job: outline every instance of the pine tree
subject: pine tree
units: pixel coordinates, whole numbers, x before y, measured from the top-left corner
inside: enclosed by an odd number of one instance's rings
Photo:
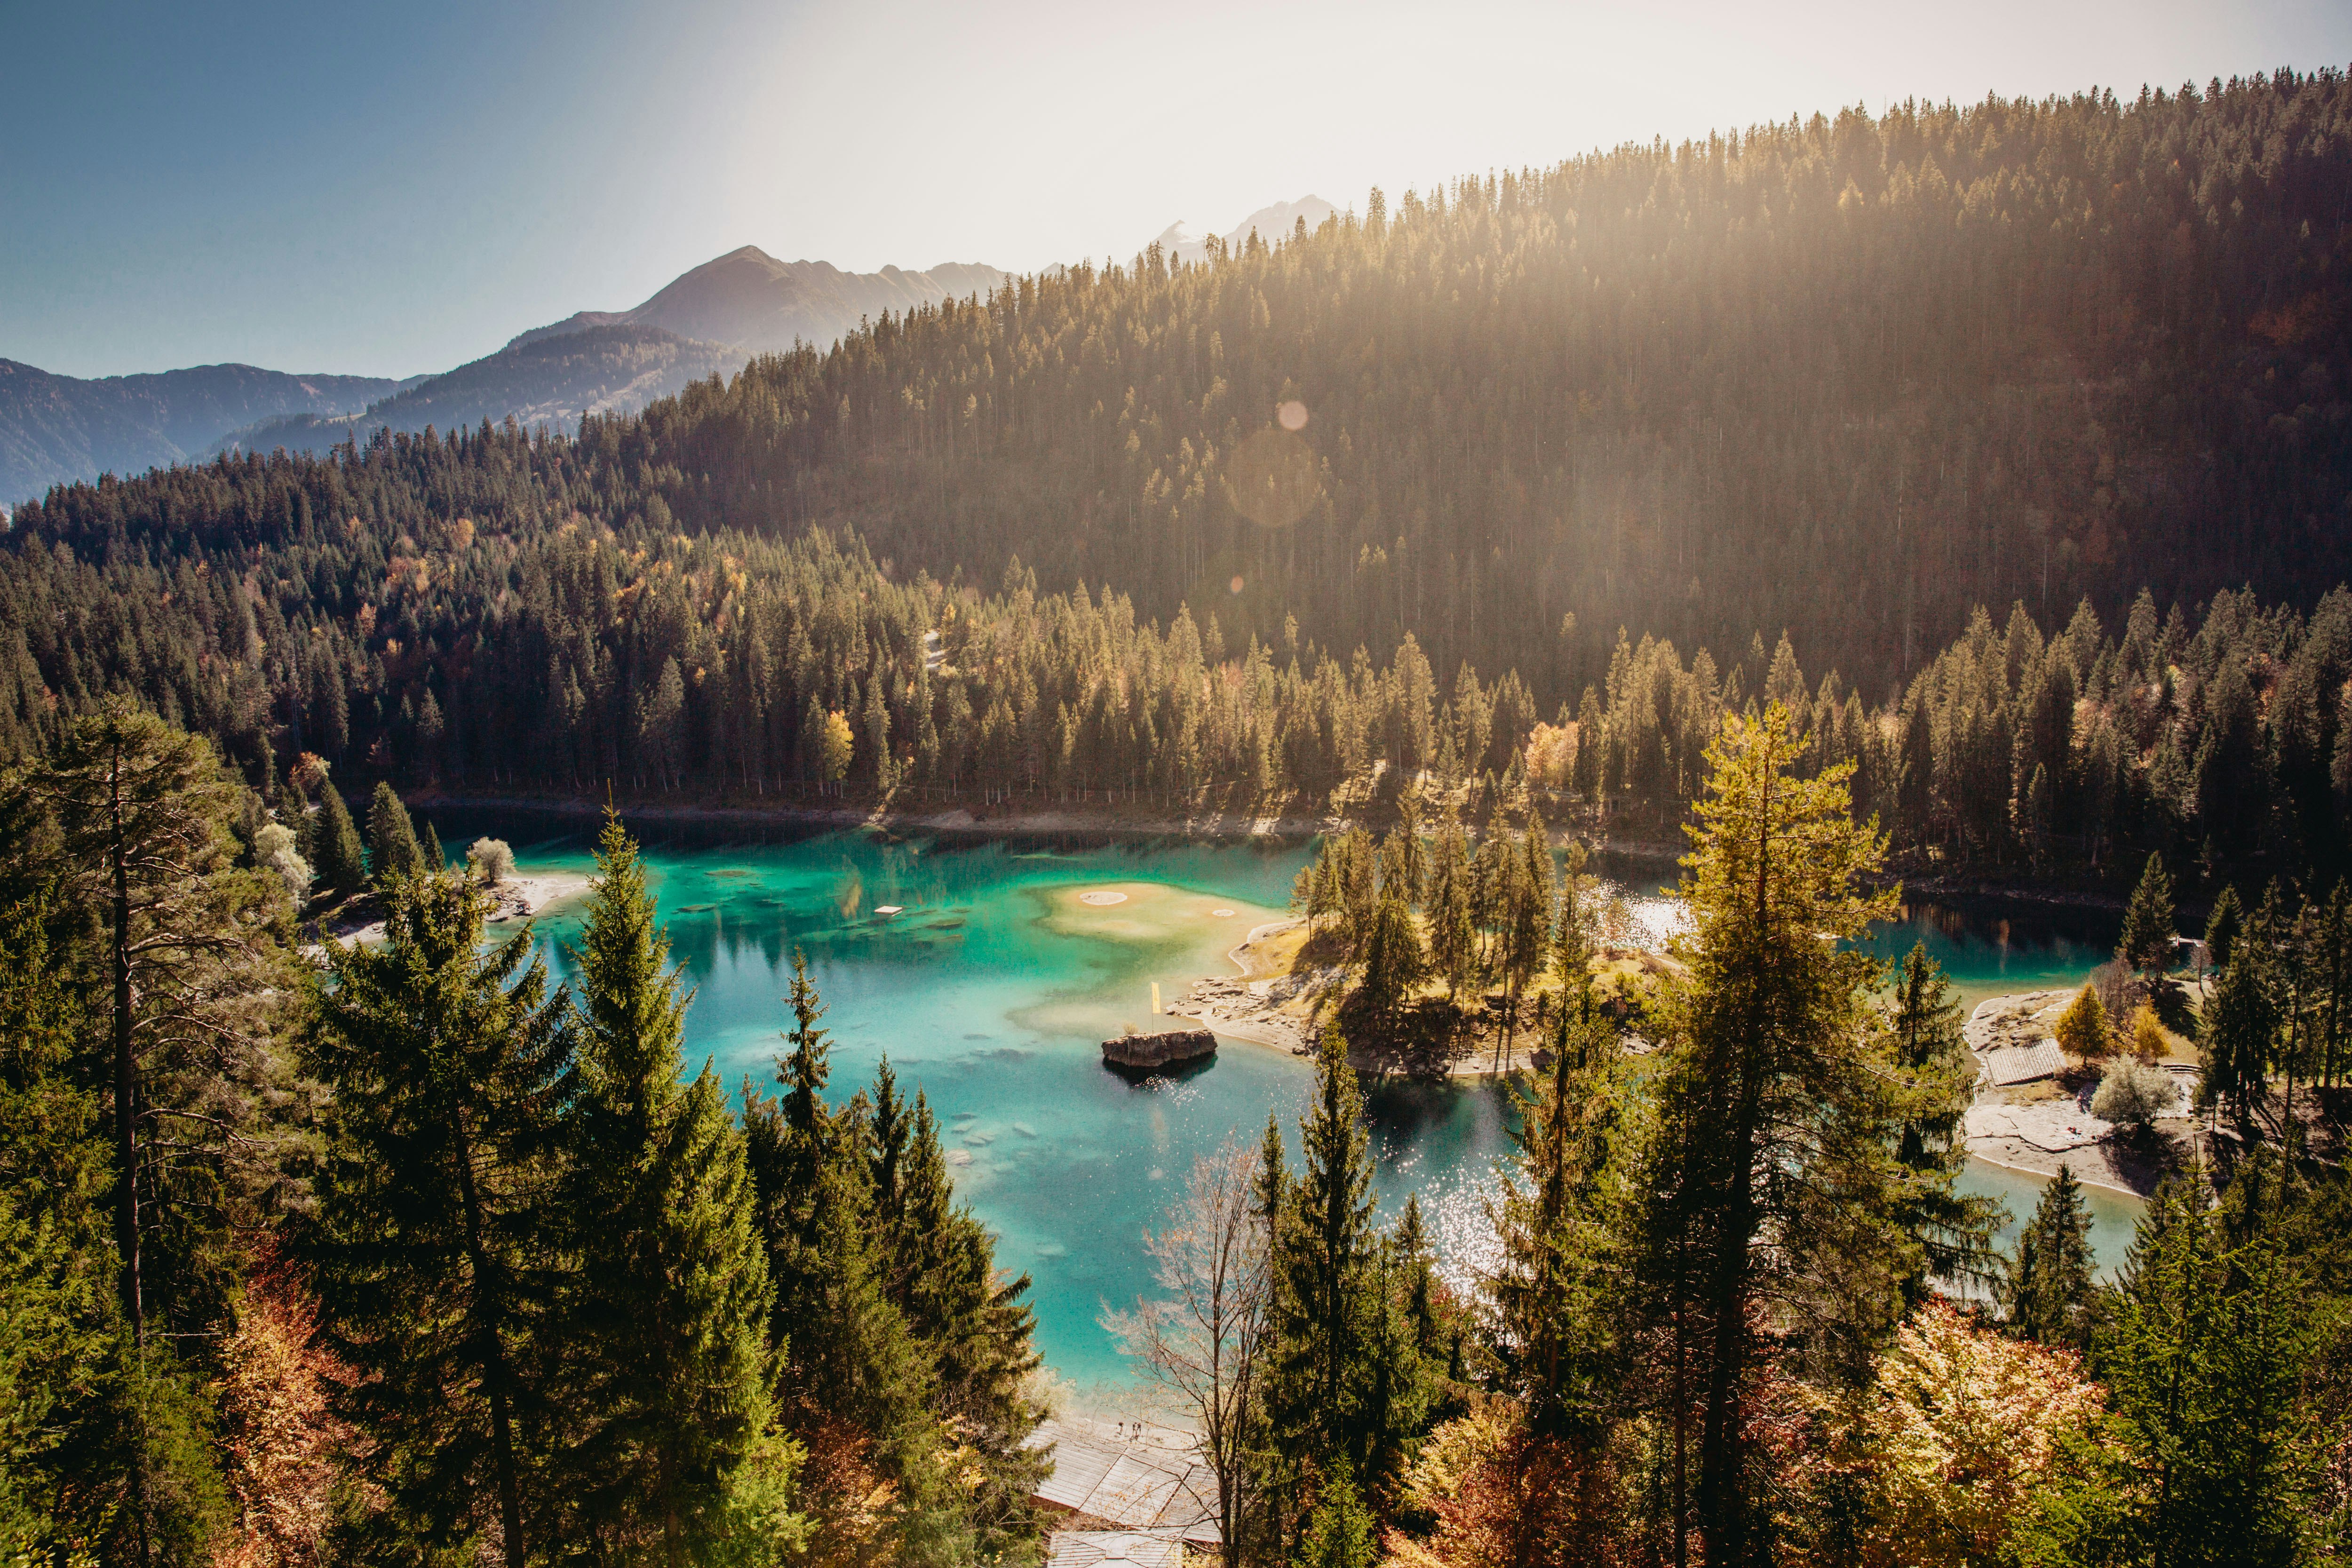
[[[1557,914],[1551,924],[1551,963],[1561,983],[1563,1007],[1588,1007],[1592,982],[1591,966],[1598,953],[1589,900],[1589,879],[1582,874],[1586,858],[1582,844],[1571,842],[1560,882]]]
[[[2011,1333],[2042,1343],[2082,1351],[2088,1348],[2096,1320],[2096,1296],[2089,1242],[2089,1221],[2079,1184],[2068,1164],[2062,1162],[2058,1175],[2044,1187],[2034,1215],[2021,1234],[2003,1292]]]
[[[47,905],[35,899],[0,911],[0,1551],[25,1563],[84,1560],[204,1564],[230,1512],[213,1446],[205,1441],[202,1377],[179,1363],[166,1340],[135,1347],[115,1302],[116,1268],[106,1213],[110,1177],[103,1099],[82,1083],[76,1064],[93,1020],[44,929]]]
[[[2170,1564],[2240,1568],[2298,1562],[2309,1552],[2319,1455],[2302,1387],[2314,1346],[2307,1281],[2289,1261],[2270,1226],[2234,1244],[2205,1198],[2202,1171],[2168,1182],[2144,1215],[2107,1326],[2097,1338],[2092,1368],[2107,1387],[2114,1411],[2087,1477],[2074,1489],[2094,1497],[2062,1500],[2021,1542],[2043,1561],[2151,1561]]]
[[[680,992],[635,844],[609,813],[598,850],[598,875],[574,962],[578,970],[580,1094],[571,1112],[565,1211],[577,1223],[577,1278],[565,1322],[570,1439],[563,1459],[572,1538],[623,1561],[658,1555],[674,1568],[700,1560],[733,1523],[727,1504],[737,1470],[769,1435],[769,1369],[764,1333],[772,1301],[742,1143],[711,1068],[681,1084],[683,1019],[690,996]]]
[[[992,1555],[1029,1532],[1034,1523],[1029,1500],[1044,1466],[1025,1444],[1041,1415],[1026,1393],[1026,1379],[1041,1363],[1033,1347],[1034,1310],[1024,1300],[1033,1283],[1027,1274],[999,1280],[991,1235],[968,1206],[957,1206],[933,1112],[919,1089],[910,1111],[886,1058],[878,1067],[866,1135],[875,1215],[884,1238],[888,1294],[931,1367],[930,1410],[942,1420],[954,1424],[982,1479],[971,1489],[970,1512],[981,1552]]]
[[[2118,959],[2153,981],[2169,966],[2174,923],[2174,910],[2170,880],[2165,870],[2160,854],[2152,853],[2126,908],[2116,953]]]
[[[415,876],[423,868],[423,854],[404,805],[388,782],[379,782],[373,795],[368,817],[369,862],[374,882],[380,887],[388,887],[394,879]]]
[[[1428,882],[1426,920],[1430,959],[1433,970],[1446,981],[1449,1000],[1453,1000],[1475,972],[1476,932],[1473,922],[1469,858],[1465,838],[1459,826],[1449,820],[1441,827],[1432,858]]]
[[[1372,1169],[1354,1069],[1347,1063],[1345,1045],[1335,1024],[1327,1027],[1318,1057],[1315,1100],[1300,1121],[1302,1171],[1291,1181],[1275,1165],[1263,1179],[1282,1195],[1271,1263],[1276,1283],[1269,1321],[1271,1353],[1264,1384],[1275,1442],[1292,1458],[1322,1469],[1342,1459],[1369,1474],[1385,1466],[1420,1403],[1418,1357],[1400,1363],[1411,1347],[1411,1336],[1393,1333],[1381,1316],[1395,1307],[1382,1239],[1373,1229]],[[1279,1145],[1270,1123],[1268,1146]]]
[[[351,893],[366,885],[368,876],[365,856],[356,826],[339,791],[330,784],[322,787],[315,832],[316,855],[310,858],[322,886],[337,892]]]
[[[769,1335],[784,1365],[778,1385],[784,1422],[811,1450],[858,1455],[895,1493],[886,1530],[895,1549],[916,1562],[951,1561],[970,1551],[973,1531],[942,1465],[942,1432],[929,1407],[937,1373],[890,1294],[892,1259],[879,1216],[868,1160],[870,1113],[862,1093],[836,1112],[822,1098],[829,1075],[828,1032],[817,1024],[825,1010],[802,953],[794,952],[787,1053],[777,1060],[782,1100],[746,1089],[745,1131],[775,1298]],[[814,1527],[821,1536],[829,1528],[824,1499],[818,1499]],[[864,1506],[855,1500],[834,1499],[836,1507]]]
[[[2207,919],[2204,939],[2209,966],[2217,973],[2227,970],[2244,929],[2242,909],[2234,887],[2225,886],[2215,899]]]
[[[1921,1266],[1906,1286],[1906,1300],[1913,1307],[1925,1298],[1932,1279],[1983,1276],[1990,1271],[1991,1237],[2000,1215],[1994,1199],[1958,1194],[1953,1186],[1969,1160],[1962,1124],[1977,1071],[1962,1037],[1962,1016],[1941,968],[1917,942],[1895,973],[1888,1023],[1895,1063],[1904,1074],[1910,1105],[1899,1129],[1896,1158],[1912,1175],[1911,1192],[1898,1208],[1897,1222],[1920,1240]]]
[[[1539,815],[1530,812],[1530,821],[1507,879],[1499,963],[1509,995],[1505,1016],[1507,1037],[1516,1028],[1518,1004],[1526,986],[1544,968],[1549,957],[1555,877],[1547,831]]]
[[[1362,942],[1363,975],[1358,995],[1370,1017],[1391,1024],[1399,1009],[1424,973],[1426,960],[1410,911],[1401,896],[1385,892],[1379,901],[1370,931]]]
[[[265,1091],[275,1068],[264,1047],[286,959],[266,916],[285,904],[273,874],[236,869],[229,822],[236,794],[208,743],[115,698],[73,726],[50,761],[26,781],[32,801],[55,822],[58,837],[49,871],[104,933],[96,960],[109,991],[107,1068],[112,1100],[115,1236],[123,1316],[135,1343],[145,1344],[149,1314],[161,1310],[184,1334],[205,1333],[227,1304],[229,1190],[256,1130],[240,1124],[252,1098]]]
[[[360,1375],[340,1393],[340,1409],[362,1436],[355,1458],[383,1488],[394,1522],[438,1540],[465,1541],[484,1513],[496,1517],[505,1562],[529,1563],[534,1529],[552,1505],[536,1488],[534,1457],[549,1443],[547,1370],[557,1348],[547,1342],[557,1290],[544,1266],[548,1238],[562,1229],[552,1204],[565,1108],[575,1086],[566,997],[548,995],[546,972],[526,931],[481,954],[482,909],[478,893],[457,879],[410,879],[394,886],[383,947],[330,946],[327,981],[315,987],[304,1043],[310,1072],[332,1089],[311,1259],[333,1351]]]
[[[1565,1006],[1554,1020],[1551,1063],[1537,1090],[1521,1093],[1517,1178],[1488,1208],[1506,1259],[1495,1279],[1495,1348],[1508,1387],[1526,1402],[1533,1428],[1542,1433],[1595,1432],[1615,1403],[1618,1354],[1609,1297],[1622,1260],[1616,1256],[1631,1217],[1627,1167],[1634,1134],[1622,1089],[1620,1049],[1612,1030],[1590,1016],[1576,1019]]]
[[[2283,1021],[2269,973],[2269,956],[2251,936],[2240,942],[2203,1016],[2199,1040],[2202,1066],[2197,1092],[2203,1106],[2227,1105],[2242,1133],[2251,1129],[2254,1116],[2266,1105],[2269,1093],[2268,1068]]]
[[[1343,1458],[1336,1463],[1323,1479],[1295,1562],[1302,1568],[1372,1568],[1379,1556],[1373,1531],[1373,1521],[1356,1485],[1350,1467]]]
[[[1911,1180],[1894,1154],[1910,1102],[1865,1001],[1875,966],[1847,945],[1894,909],[1892,894],[1866,890],[1884,849],[1878,836],[1851,819],[1844,763],[1808,781],[1792,775],[1799,739],[1776,704],[1757,722],[1727,718],[1707,754],[1709,771],[1682,890],[1696,925],[1682,949],[1691,974],[1664,998],[1659,1036],[1669,1043],[1656,1093],[1663,1121],[1651,1155],[1651,1267],[1677,1363],[1689,1367],[1700,1431],[1695,1517],[1712,1561],[1740,1562],[1766,1548],[1750,1489],[1755,1481],[1748,1411],[1757,1312],[1771,1310],[1803,1319],[1812,1355],[1851,1369],[1901,1311],[1901,1284],[1918,1268],[1919,1246],[1895,1221]],[[1781,1179],[1798,1167],[1838,1170],[1833,1190]]]

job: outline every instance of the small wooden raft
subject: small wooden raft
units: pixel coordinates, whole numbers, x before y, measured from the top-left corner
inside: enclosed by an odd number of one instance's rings
[[[1147,1034],[1127,1034],[1102,1041],[1103,1060],[1108,1065],[1129,1069],[1154,1069],[1198,1060],[1215,1055],[1215,1036],[1205,1028],[1193,1027]]]

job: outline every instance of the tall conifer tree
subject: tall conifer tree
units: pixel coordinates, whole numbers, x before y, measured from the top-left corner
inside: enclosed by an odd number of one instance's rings
[[[306,1042],[310,1071],[333,1089],[312,1257],[331,1345],[360,1375],[341,1388],[341,1408],[361,1435],[360,1460],[384,1489],[394,1523],[427,1543],[461,1544],[485,1513],[498,1520],[504,1561],[527,1563],[551,1502],[533,1481],[551,1436],[545,1373],[560,1284],[548,1267],[548,1237],[562,1231],[554,1205],[563,1114],[575,1085],[566,997],[551,996],[528,930],[482,955],[480,897],[458,879],[415,879],[395,887],[383,947],[330,946],[327,976],[314,988]]]
[[[577,1225],[577,1277],[566,1340],[572,1439],[563,1462],[582,1542],[628,1562],[656,1553],[673,1568],[701,1558],[735,1523],[726,1505],[737,1469],[769,1436],[769,1367],[764,1335],[772,1298],[741,1139],[710,1068],[681,1085],[683,1018],[691,995],[680,993],[635,843],[609,814],[598,849],[598,879],[578,949],[580,1098],[570,1120],[572,1150],[564,1210]]]

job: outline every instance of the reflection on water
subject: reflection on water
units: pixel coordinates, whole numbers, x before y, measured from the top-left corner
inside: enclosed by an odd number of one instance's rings
[[[648,877],[695,1001],[687,1019],[689,1071],[710,1060],[730,1086],[772,1086],[792,951],[803,949],[826,1002],[834,1045],[829,1097],[842,1104],[887,1053],[903,1086],[921,1089],[939,1115],[959,1194],[1000,1237],[999,1262],[1033,1276],[1040,1352],[1080,1386],[1115,1383],[1127,1373],[1096,1317],[1153,1289],[1139,1240],[1179,1190],[1192,1161],[1230,1138],[1255,1144],[1274,1112],[1291,1140],[1311,1083],[1307,1064],[1283,1052],[1228,1040],[1213,1063],[1176,1079],[1131,1082],[1101,1066],[1099,1040],[1148,1016],[1153,983],[1171,999],[1199,975],[1231,973],[1223,955],[1253,925],[1280,914],[1307,846],[921,839],[778,830],[763,844],[688,838],[646,830]],[[1464,1284],[1496,1263],[1486,1203],[1516,1123],[1509,1089],[1494,1085],[1381,1084],[1368,1089],[1368,1116],[1384,1215],[1417,1191],[1445,1272]],[[1923,935],[1970,998],[1992,989],[2078,980],[2113,942],[2113,921],[2021,908],[1997,914],[1918,905],[1880,949],[1895,956]],[[1621,889],[1636,918],[1664,934],[1681,911],[1657,890],[1673,865],[1603,858],[1593,869]],[[588,841],[541,833],[519,856],[532,869],[591,870]],[[2128,1231],[2127,1200],[2093,1197],[2099,1260],[2111,1267]],[[522,845],[535,835],[513,817],[468,821],[436,815],[445,843],[486,831]],[[2034,1179],[1977,1167],[1970,1181],[2005,1198],[2017,1219],[2031,1211]],[[577,908],[541,921],[543,938],[577,942]],[[1125,891],[1118,904],[1086,904],[1087,889]]]

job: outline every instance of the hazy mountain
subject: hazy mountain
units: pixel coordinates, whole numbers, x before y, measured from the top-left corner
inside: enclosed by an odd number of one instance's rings
[[[875,274],[847,273],[824,261],[780,261],[748,245],[691,269],[633,310],[609,312],[587,311],[520,335],[509,347],[589,328],[626,324],[658,327],[682,338],[735,344],[753,353],[787,349],[799,341],[822,349],[865,320],[953,297],[985,294],[1004,281],[1008,275],[985,265],[946,263],[919,273],[888,267]]]
[[[1279,202],[1255,211],[1223,237],[1229,247],[1241,247],[1254,228],[1268,245],[1293,236],[1297,221],[1303,217],[1310,233],[1337,210],[1331,203],[1309,194],[1293,202]],[[1171,260],[1200,261],[1206,257],[1206,241],[1180,218],[1155,239]]]
[[[11,503],[37,496],[51,486],[110,472],[126,476],[202,455],[228,429],[289,414],[341,415],[354,413],[415,383],[387,378],[292,374],[234,363],[97,379],[67,377],[0,358],[0,501]]]
[[[337,417],[300,415],[260,422],[220,439],[217,450],[324,450],[350,438],[363,442],[379,427],[415,432],[430,426],[444,431],[512,416],[527,426],[544,424],[569,429],[587,413],[629,412],[681,389],[691,381],[740,369],[747,355],[742,348],[689,340],[653,326],[622,323],[593,326],[549,337],[527,333],[495,353],[418,383],[354,416]]]
[[[736,372],[751,354],[805,342],[824,348],[864,319],[995,289],[1008,275],[981,264],[944,264],[924,272],[848,273],[823,261],[782,262],[747,246],[687,272],[632,310],[580,312],[558,323],[522,332],[498,352],[442,374],[403,379],[289,374],[235,364],[84,381],[0,359],[0,504],[33,498],[53,484],[145,469],[227,450],[320,450],[382,427],[407,431],[469,426],[513,416],[527,425],[574,426],[584,412],[629,412],[706,375]]]

